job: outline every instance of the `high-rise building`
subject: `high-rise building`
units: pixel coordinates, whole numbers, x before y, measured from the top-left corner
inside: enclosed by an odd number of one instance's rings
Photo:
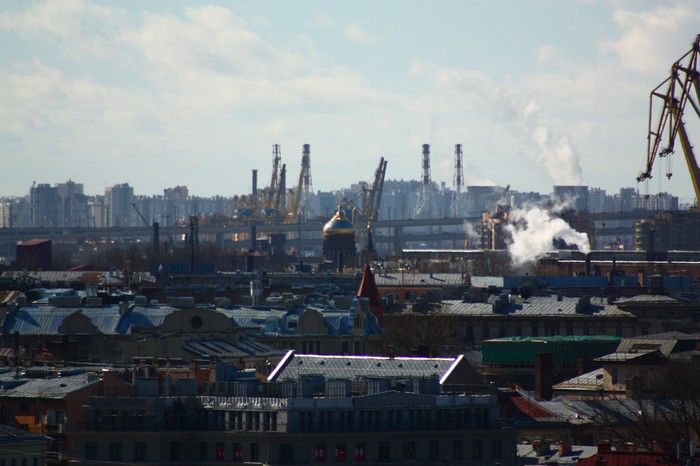
[[[571,186],[559,185],[554,187],[553,201],[559,203],[563,204],[570,208],[580,212],[589,212],[589,195],[588,186]]]
[[[69,180],[65,183],[59,183],[55,185],[60,199],[59,226],[66,227],[81,227],[89,226],[88,200],[87,196],[83,193],[83,184],[77,183]]]
[[[132,218],[133,206],[133,188],[128,185],[128,182],[105,188],[105,206],[107,223],[106,227],[128,227],[133,226]]]
[[[31,220],[31,227],[39,227],[54,228],[59,226],[60,198],[58,193],[58,189],[47,184],[38,184],[30,188]]]

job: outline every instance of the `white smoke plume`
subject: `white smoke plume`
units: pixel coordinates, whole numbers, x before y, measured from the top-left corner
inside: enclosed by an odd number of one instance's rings
[[[577,246],[579,251],[586,253],[590,252],[590,245],[588,235],[577,231],[561,218],[554,217],[543,207],[531,206],[511,210],[509,214],[509,223],[504,227],[511,235],[512,241],[508,248],[513,264],[519,266],[530,262],[543,253],[555,250],[553,243],[555,239],[564,240],[567,244]]]
[[[540,121],[539,115],[542,109],[536,98],[532,97],[526,105],[520,104],[512,93],[498,89],[493,94],[502,99],[504,106],[503,110],[508,116],[539,151],[535,159],[536,166],[544,172],[552,181],[556,185],[586,185],[578,156],[567,134],[556,136],[551,133],[549,127]]]
[[[465,234],[467,238],[468,246],[469,249],[475,249],[479,248],[480,244],[480,235],[478,231],[472,223],[468,221],[465,221],[462,226]]]

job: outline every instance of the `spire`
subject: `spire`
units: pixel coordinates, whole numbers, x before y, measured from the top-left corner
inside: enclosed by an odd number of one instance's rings
[[[383,307],[381,303],[380,295],[373,275],[368,263],[365,268],[357,294],[357,297],[364,297],[369,299],[369,306],[371,311],[376,317],[381,327],[383,324]]]

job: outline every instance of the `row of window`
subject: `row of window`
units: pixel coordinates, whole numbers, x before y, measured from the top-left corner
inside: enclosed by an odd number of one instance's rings
[[[366,442],[356,442],[352,444],[338,442],[333,444],[317,443],[309,453],[310,458],[295,458],[295,446],[286,442],[278,446],[278,454],[280,463],[293,463],[300,459],[306,461],[310,460],[317,463],[334,462],[385,462],[422,459],[418,450],[418,441],[408,440],[403,442],[398,447],[387,441],[378,442],[370,454]],[[430,440],[427,444],[427,450],[423,453],[429,460],[450,459],[456,460],[471,459],[500,459],[503,453],[501,440],[495,439],[490,441],[490,451],[484,451],[486,442],[480,438],[469,441],[456,439],[447,444],[439,440]],[[261,447],[259,443],[251,443],[244,446],[238,442],[217,442],[213,444],[202,440],[199,444],[198,460],[209,462],[261,462]],[[112,461],[149,461],[148,454],[149,445],[145,442],[134,442],[131,454],[127,453],[122,442],[109,442],[108,459]],[[183,461],[182,452],[188,446],[178,441],[171,441],[169,445],[169,461]],[[88,440],[85,444],[84,459],[89,460],[100,460],[105,459],[98,456],[98,442]],[[0,460],[0,466],[19,466],[13,459],[10,465]],[[29,466],[24,458],[20,466]],[[35,460],[32,466],[38,466]],[[442,448],[450,448],[443,452]]]
[[[524,336],[523,326],[518,325],[510,329],[503,325],[496,327],[494,332],[491,331],[495,328],[488,325],[481,326],[481,339],[488,339],[494,337],[502,338],[512,336]],[[540,327],[538,323],[533,322],[530,327],[530,336],[536,337],[541,336],[556,336],[561,335],[570,336],[574,336],[575,334],[573,325],[567,325],[565,329],[565,333],[561,333],[560,327],[558,323],[547,324],[542,327],[542,332],[540,335]],[[580,335],[588,336],[596,334],[599,335],[608,335],[608,328],[604,327],[590,327],[584,324],[580,331]],[[468,324],[465,328],[464,340],[468,341],[475,341],[475,327]],[[614,328],[615,336],[622,337],[624,328],[621,325]]]
[[[337,432],[393,431],[432,430],[489,428],[488,408],[434,409],[424,409],[363,410],[351,411],[299,411],[299,432],[324,432],[328,431]]]

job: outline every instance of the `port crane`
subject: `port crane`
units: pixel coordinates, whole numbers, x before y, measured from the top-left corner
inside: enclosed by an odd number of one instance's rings
[[[695,38],[691,49],[672,65],[670,76],[650,92],[648,139],[647,157],[645,170],[637,178],[638,182],[650,179],[654,162],[657,156],[663,158],[667,157],[674,153],[676,137],[680,140],[681,145],[686,161],[696,197],[696,203],[700,203],[700,170],[683,120],[688,103],[696,115],[700,119],[700,107],[697,102],[700,97],[700,89],[698,65],[698,56],[700,52],[700,33]],[[658,118],[654,119],[654,105],[662,105]],[[672,174],[669,167],[665,175],[670,178]]]

